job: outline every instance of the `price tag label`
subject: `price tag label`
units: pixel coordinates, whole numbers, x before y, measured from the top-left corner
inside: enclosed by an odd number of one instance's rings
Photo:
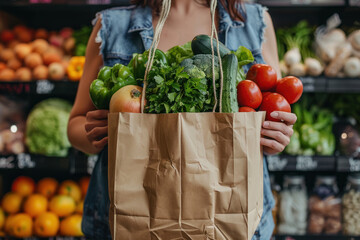
[[[38,82],[37,80],[36,87],[36,93],[39,94],[50,94],[53,90],[55,86],[54,85],[54,84],[47,80],[39,80]]]
[[[317,168],[318,164],[319,163],[312,158],[313,157],[307,156],[298,156],[296,159],[296,170],[300,170],[302,171],[309,170],[313,170]]]
[[[311,92],[315,91],[315,79],[313,78],[308,77],[304,77],[302,78],[301,79],[301,80],[303,84],[303,90],[307,92]]]
[[[313,3],[312,2],[312,0],[291,0],[291,3],[295,5],[305,5]]]
[[[28,154],[22,153],[17,156],[18,162],[18,167],[19,169],[30,168],[35,168],[36,164],[31,158],[32,157]]]
[[[0,83],[0,93],[11,94],[18,94],[29,93],[30,91],[30,84],[28,83]]]
[[[88,157],[87,162],[87,170],[88,174],[92,174],[92,172],[96,163],[98,159],[98,156],[96,155],[92,155]]]
[[[349,170],[352,172],[356,172],[360,171],[360,159],[349,158],[348,160],[349,162]]]
[[[271,171],[278,171],[282,170],[287,166],[288,162],[289,161],[285,158],[280,158],[280,156],[268,156],[268,169]]]
[[[15,167],[15,156],[10,156],[6,157],[0,157],[0,169],[14,169]]]

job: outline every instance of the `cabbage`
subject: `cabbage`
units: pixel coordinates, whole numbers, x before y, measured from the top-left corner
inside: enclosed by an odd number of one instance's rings
[[[67,137],[67,126],[71,109],[72,107],[70,103],[64,100],[55,98],[51,98],[38,103],[32,110],[29,115],[26,124],[26,144],[30,153],[46,155],[47,156],[55,156],[62,157],[67,156],[68,150],[71,146],[71,145]]]

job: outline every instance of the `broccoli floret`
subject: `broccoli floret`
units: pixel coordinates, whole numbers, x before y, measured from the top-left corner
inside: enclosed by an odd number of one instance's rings
[[[184,71],[190,75],[190,77],[197,78],[203,78],[205,77],[209,79],[212,79],[212,55],[210,54],[199,54],[184,60],[180,63],[180,66],[184,67]],[[215,79],[218,80],[219,78],[219,63],[218,58],[216,55],[214,59],[215,73]]]

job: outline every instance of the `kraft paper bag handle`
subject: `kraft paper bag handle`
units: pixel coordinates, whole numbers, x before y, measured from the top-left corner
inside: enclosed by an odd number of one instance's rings
[[[149,50],[148,60],[146,66],[145,74],[144,77],[144,81],[141,100],[141,113],[144,113],[145,98],[146,92],[147,82],[147,78],[153,64],[154,59],[155,55],[155,50],[156,50],[160,40],[160,35],[171,8],[171,0],[163,0],[160,14],[159,21],[156,27],[152,44]],[[217,47],[217,53],[219,61],[220,75],[220,82],[219,111],[221,114],[222,110],[223,72],[220,52],[219,49],[219,43],[218,36],[215,23],[215,15],[217,3],[217,0],[211,0],[211,4],[210,7],[212,24],[211,27],[211,37],[212,63],[213,86],[215,103],[214,102],[213,112],[215,112],[218,104],[218,101],[216,93],[215,70],[215,66],[213,40],[214,34],[216,39]]]

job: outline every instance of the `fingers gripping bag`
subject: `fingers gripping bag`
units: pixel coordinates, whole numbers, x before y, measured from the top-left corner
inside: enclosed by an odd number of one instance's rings
[[[171,0],[163,1],[159,22],[156,28],[152,47],[150,48],[143,84],[141,113],[110,113],[108,121],[109,125],[109,162],[110,226],[113,239],[155,240],[186,239],[251,239],[259,223],[263,210],[263,155],[260,143],[261,127],[265,117],[265,112],[238,113],[234,111],[228,112],[223,111],[224,98],[221,94],[226,88],[225,81],[220,62],[220,83],[215,83],[215,74],[213,74],[214,105],[213,112],[185,112],[158,114],[144,113],[150,98],[146,89],[150,79],[147,79],[154,57],[162,27],[170,10]],[[211,11],[213,20],[217,1],[212,1]],[[217,37],[216,30],[213,23],[212,33]],[[216,88],[220,89],[220,97],[217,97]],[[216,54],[212,46],[212,58]],[[236,79],[232,85],[236,90]]]

